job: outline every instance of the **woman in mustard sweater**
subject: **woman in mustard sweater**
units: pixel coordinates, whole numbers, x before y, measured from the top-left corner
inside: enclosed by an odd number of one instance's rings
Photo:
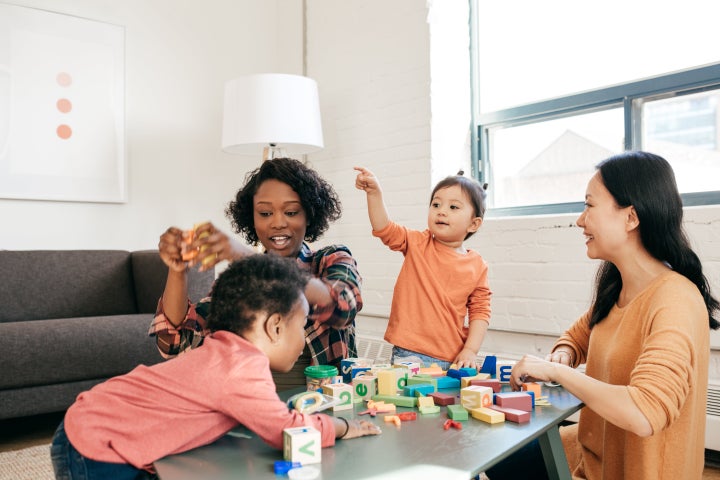
[[[511,385],[518,390],[524,381],[551,381],[559,383],[585,403],[578,424],[560,430],[573,479],[701,479],[704,463],[705,414],[709,355],[709,330],[718,328],[718,301],[712,296],[699,259],[691,248],[682,226],[683,207],[671,166],[664,158],[645,152],[626,152],[603,161],[587,186],[584,209],[576,224],[583,229],[588,257],[603,260],[597,275],[594,299],[590,308],[557,341],[546,360],[526,355],[512,370]],[[493,480],[503,477],[490,470],[487,475]],[[585,374],[574,369],[581,364],[586,364]]]

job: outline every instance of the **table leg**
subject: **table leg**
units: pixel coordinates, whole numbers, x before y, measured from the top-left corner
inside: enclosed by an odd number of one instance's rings
[[[552,480],[571,480],[571,476],[559,433],[557,424],[551,428],[538,438],[549,479]]]

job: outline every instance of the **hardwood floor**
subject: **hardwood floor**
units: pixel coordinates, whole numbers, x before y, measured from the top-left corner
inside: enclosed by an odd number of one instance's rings
[[[63,417],[63,412],[48,414],[5,420],[0,420],[0,452],[6,451],[17,450],[37,445],[50,443],[55,430]],[[702,480],[720,480],[720,452],[706,451],[706,464]]]

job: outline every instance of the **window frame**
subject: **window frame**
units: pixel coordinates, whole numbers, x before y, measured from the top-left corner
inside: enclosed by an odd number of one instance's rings
[[[492,128],[518,126],[614,108],[623,108],[625,151],[642,149],[641,141],[642,125],[642,105],[648,101],[720,89],[720,63],[717,63],[588,91],[482,114],[477,114],[477,65],[472,69],[473,99],[473,127],[472,173],[482,184],[488,181],[486,172],[490,171],[491,163],[489,156],[489,133]],[[513,207],[489,208],[487,212],[488,217],[570,213],[577,213],[583,211],[583,201],[574,202]],[[720,204],[720,191],[682,193],[683,206],[715,205]],[[471,55],[476,59],[475,52],[472,48]]]

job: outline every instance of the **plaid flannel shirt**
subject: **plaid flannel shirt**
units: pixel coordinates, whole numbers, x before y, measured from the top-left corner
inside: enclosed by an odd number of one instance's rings
[[[307,323],[305,327],[307,344],[310,351],[312,364],[338,364],[342,358],[357,357],[354,316],[362,309],[361,287],[361,278],[357,270],[357,265],[348,248],[341,245],[331,245],[314,252],[304,241],[297,259],[299,265],[324,282],[327,286],[333,301],[325,307],[311,305]],[[149,330],[149,336],[155,336],[158,348],[163,357],[171,358],[186,350],[199,346],[209,331],[206,327],[206,319],[210,309],[211,299],[207,297],[194,304],[188,301],[188,308],[186,316],[182,323],[177,327],[170,323],[164,313],[162,297],[159,301],[157,311]]]

